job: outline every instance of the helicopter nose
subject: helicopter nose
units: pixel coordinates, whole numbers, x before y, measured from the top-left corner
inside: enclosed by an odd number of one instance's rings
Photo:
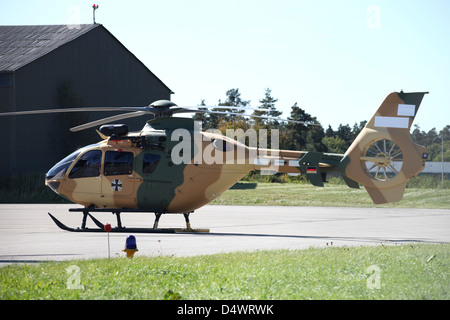
[[[46,174],[45,180],[45,184],[55,192],[59,194],[57,190],[58,190],[66,172],[70,166],[77,154],[73,153],[75,154],[70,155],[59,162],[50,169]]]
[[[60,186],[63,176],[64,178],[65,168],[61,168],[61,166],[56,165],[50,169],[47,173],[45,177],[45,185],[47,186],[53,191],[58,194],[58,189]]]
[[[53,191],[58,194],[58,189],[60,185],[61,182],[59,180],[51,179],[47,179],[47,177],[46,176],[45,185],[47,186]]]

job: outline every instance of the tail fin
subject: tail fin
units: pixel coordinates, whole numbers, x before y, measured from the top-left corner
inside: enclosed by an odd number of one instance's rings
[[[341,162],[341,167],[344,167],[344,175],[348,178],[364,185],[373,201],[378,204],[398,201],[402,199],[406,183],[413,177],[423,170],[428,154],[428,149],[414,143],[411,139],[409,131],[422,100],[427,92],[413,93],[394,92],[388,95],[375,114],[349,148]]]

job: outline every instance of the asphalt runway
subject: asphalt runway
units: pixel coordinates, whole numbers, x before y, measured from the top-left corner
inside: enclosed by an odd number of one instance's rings
[[[193,228],[210,228],[210,234],[187,233],[167,234],[132,234],[136,237],[138,250],[135,256],[187,256],[238,251],[247,251],[271,249],[304,249],[312,247],[370,245],[416,243],[450,243],[450,210],[372,208],[306,207],[233,206],[206,206],[191,214],[191,223]],[[106,233],[74,233],[59,229],[49,217],[48,211],[69,227],[79,227],[81,223],[82,213],[67,211],[77,205],[29,204],[1,204],[0,209],[0,265],[15,263],[34,263],[42,261],[56,261],[76,259],[108,258],[108,237]],[[122,215],[122,224],[127,227],[153,227],[154,214],[130,213]],[[118,257],[125,257],[124,248],[126,238],[131,234],[123,233],[109,233],[111,258]],[[158,227],[185,227],[183,215],[163,215]],[[114,228],[117,218],[111,213],[98,213],[94,216],[103,223],[110,223]],[[94,224],[89,221],[87,226],[94,228]]]

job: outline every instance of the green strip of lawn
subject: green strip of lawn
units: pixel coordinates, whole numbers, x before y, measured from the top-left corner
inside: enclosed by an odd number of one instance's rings
[[[388,246],[384,245],[364,247],[330,247],[318,249],[243,252],[189,257],[143,257],[55,262],[48,262],[30,265],[11,265],[0,268],[0,299],[150,299],[154,300],[173,299],[205,300],[210,299],[313,299],[450,299],[450,280],[448,272],[450,268],[450,244],[406,244]]]
[[[240,182],[236,186],[222,194],[210,204],[225,205],[251,205],[294,206],[315,206],[370,207],[424,208],[435,209],[450,209],[450,189],[412,188],[407,188],[402,200],[398,202],[380,205],[375,205],[364,188],[358,189],[353,189],[349,188],[345,185],[333,184],[326,184],[325,187],[315,187],[309,184],[282,183],[252,183]]]

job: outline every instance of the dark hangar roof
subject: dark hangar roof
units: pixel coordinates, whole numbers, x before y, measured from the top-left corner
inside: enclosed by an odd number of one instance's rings
[[[12,72],[22,67],[86,33],[87,32],[99,26],[99,24],[92,24],[88,25],[80,25],[79,28],[69,28],[68,25],[46,25],[24,26],[0,26],[0,71],[7,72]]]
[[[13,72],[71,41],[96,28],[102,28],[126,50],[136,59],[157,79],[173,94],[172,91],[118,40],[101,24],[83,24],[81,25],[46,25],[0,26],[0,72]]]

